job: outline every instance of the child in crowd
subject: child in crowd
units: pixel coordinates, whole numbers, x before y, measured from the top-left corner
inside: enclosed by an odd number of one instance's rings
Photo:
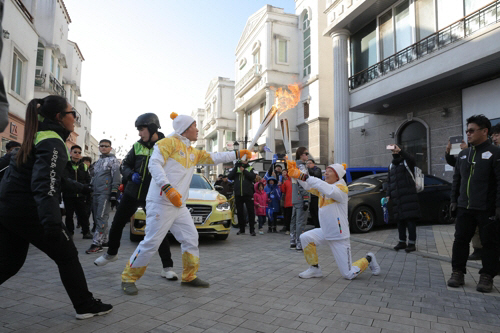
[[[290,235],[290,225],[293,207],[292,200],[292,185],[290,177],[288,177],[288,171],[286,168],[282,173],[282,182],[283,183],[279,184],[281,193],[284,197],[284,213],[283,211],[284,219],[284,226],[281,231],[286,233],[286,235]]]
[[[266,216],[266,210],[268,202],[268,198],[267,194],[264,190],[264,182],[258,182],[254,184],[255,193],[254,194],[254,205],[256,214],[258,218],[258,222],[259,234],[263,235],[263,225],[265,224]]]
[[[281,192],[274,177],[269,177],[267,180],[267,186],[265,187],[265,191],[270,199],[267,211],[268,219],[269,233],[273,232],[275,233],[277,232],[276,223],[277,217],[280,211]]]

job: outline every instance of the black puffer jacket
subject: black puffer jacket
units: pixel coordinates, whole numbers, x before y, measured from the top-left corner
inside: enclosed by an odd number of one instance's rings
[[[151,180],[151,175],[148,169],[149,160],[152,153],[154,145],[157,141],[151,142],[146,142],[146,143],[141,140],[135,142],[132,148],[128,153],[122,163],[120,170],[123,177],[123,182],[126,183],[125,190],[125,194],[140,201],[145,201]],[[137,172],[141,177],[141,182],[137,184],[131,181],[132,175]],[[163,133],[158,132],[158,140],[162,139],[165,137]]]
[[[68,162],[65,169],[65,178],[73,180],[81,184],[90,184],[91,178],[86,164],[80,161],[77,162],[69,161]],[[63,188],[63,194],[64,198],[85,197],[85,195],[80,194],[76,191],[72,191],[68,188]]]
[[[251,196],[253,199],[254,189],[254,185],[253,183],[257,175],[253,171],[253,167],[247,165],[243,171],[244,172],[239,171],[239,166],[242,164],[237,163],[228,176],[228,179],[234,180],[234,196]]]
[[[388,184],[387,195],[392,203],[393,215],[396,220],[416,220],[422,217],[414,180],[410,174],[404,163],[404,159],[409,169],[413,172],[415,164],[414,158],[406,152],[402,151],[398,154],[393,154],[393,160],[389,168],[388,177]]]
[[[76,187],[76,183],[64,179],[64,170],[68,162],[67,148],[64,142],[70,133],[55,122],[47,119],[39,123],[37,137],[33,148],[26,163],[18,167],[13,157],[7,172],[0,185],[0,211],[4,216],[23,217],[32,217],[36,222],[37,218],[46,229],[52,227],[59,228],[62,221],[59,207],[61,188],[69,183]]]

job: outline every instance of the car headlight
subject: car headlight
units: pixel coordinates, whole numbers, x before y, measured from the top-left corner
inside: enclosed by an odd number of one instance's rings
[[[216,210],[219,211],[226,211],[230,210],[230,206],[229,202],[223,202],[225,203],[221,203],[217,205]]]

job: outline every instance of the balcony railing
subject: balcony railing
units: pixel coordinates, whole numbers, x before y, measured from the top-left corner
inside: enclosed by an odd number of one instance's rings
[[[21,10],[28,19],[29,20],[33,23],[34,22],[34,18],[33,17],[29,11],[25,6],[21,0],[15,0],[15,3],[19,6]]]
[[[421,58],[426,55],[438,50],[458,40],[465,38],[479,30],[489,25],[496,23],[500,21],[500,0],[497,0],[431,35],[408,47],[372,66],[354,75],[349,78],[349,88],[354,89],[359,87],[390,72],[400,68],[405,65]]]
[[[63,97],[66,97],[66,92],[64,88],[59,82],[53,75],[50,75],[50,83],[49,88],[57,94]]]
[[[46,79],[46,74],[38,74],[40,75],[35,75],[35,87],[43,87]]]
[[[243,76],[243,78],[238,81],[235,87],[235,93],[237,93],[250,81],[254,78],[259,76],[260,78],[262,65],[260,64],[254,64],[250,70]]]

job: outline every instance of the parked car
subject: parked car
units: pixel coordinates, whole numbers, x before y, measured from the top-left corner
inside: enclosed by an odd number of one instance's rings
[[[387,173],[381,173],[359,178],[348,185],[349,193],[348,213],[351,231],[363,233],[369,232],[375,226],[385,224],[383,217],[383,211],[381,205],[381,199],[386,196]],[[441,224],[446,223],[452,223],[453,221],[449,214],[451,184],[445,180],[429,175],[425,175],[424,180],[425,187],[423,191],[418,194],[419,201],[423,217],[422,221],[433,221]],[[395,223],[391,213],[389,216],[389,223]],[[390,214],[392,211],[392,204],[390,200],[388,206]]]
[[[233,217],[230,205],[226,197],[217,192],[207,179],[202,174],[194,174],[190,184],[189,195],[186,205],[191,214],[194,223],[199,234],[212,235],[219,240],[224,240],[228,238]],[[133,241],[139,241],[143,239],[145,231],[146,221],[146,215],[143,209],[139,208],[135,214],[131,219],[130,228],[130,239]]]
[[[345,176],[347,184],[349,184],[355,180],[368,175],[383,173],[387,173],[389,168],[385,167],[348,167],[346,170],[346,174]]]

